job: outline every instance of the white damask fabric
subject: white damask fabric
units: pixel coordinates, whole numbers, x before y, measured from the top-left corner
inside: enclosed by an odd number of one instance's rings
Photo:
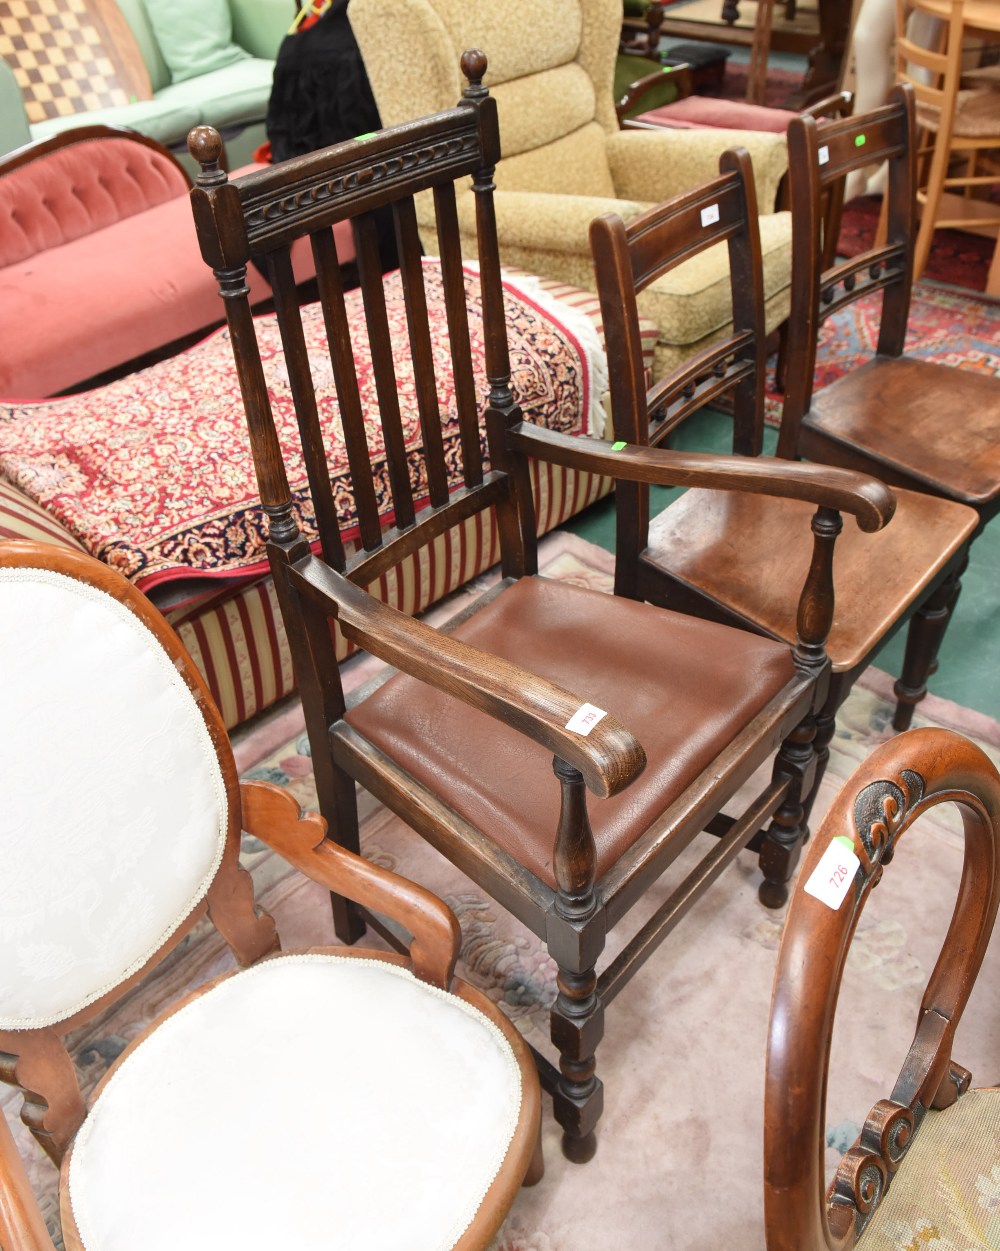
[[[205,895],[220,860],[227,824],[227,801],[220,768],[205,722],[189,689],[152,634],[127,608],[105,593],[63,575],[36,569],[0,569],[0,756],[4,769],[0,828],[0,1029],[40,1028],[71,1016],[139,969]]]
[[[448,1251],[466,1229],[502,1164],[516,1126],[521,1102],[520,1069],[501,1031],[472,1005],[418,980],[406,968],[374,960],[316,953],[275,957],[227,980],[171,1017],[128,1056],[100,1095],[76,1140],[69,1166],[69,1200],[86,1251],[171,1251],[186,1247],[308,1251],[329,1247],[370,1251]]]

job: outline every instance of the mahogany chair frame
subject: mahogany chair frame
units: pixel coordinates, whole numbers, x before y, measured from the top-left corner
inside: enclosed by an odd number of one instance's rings
[[[762,458],[765,365],[764,314],[756,199],[748,153],[733,149],[720,159],[721,177],[698,190],[672,200],[627,223],[612,213],[592,223],[591,240],[609,358],[628,365],[611,371],[611,402],[616,438],[630,444],[660,446],[693,414],[723,397],[732,397],[734,453],[775,474],[786,460]],[[664,514],[674,525],[662,552],[651,549],[649,492],[646,484],[618,482],[616,593],[786,640],[821,623],[825,641],[835,609],[834,584],[815,582],[812,625],[805,626],[801,601],[796,624],[782,616],[772,589],[753,590],[761,575],[752,566],[753,549],[763,541],[783,543],[785,535],[769,532],[768,502],[750,498],[742,507],[731,541],[712,516],[699,534],[698,508],[709,509],[708,492],[674,502]],[[638,350],[638,294],[661,273],[723,240],[728,241],[734,331],[648,389]],[[802,799],[807,818],[827,764],[837,709],[875,653],[912,613],[923,612],[934,625],[937,596],[950,594],[950,581],[965,558],[965,544],[952,553],[924,544],[932,575],[907,610],[888,620],[862,656],[849,665],[836,662],[811,728],[817,764]],[[760,888],[760,900],[772,908],[784,904],[801,843],[775,826],[756,842],[768,867]],[[817,543],[833,544],[842,527],[839,516],[819,513],[812,524]],[[869,491],[891,500],[889,489],[869,478]],[[879,530],[856,513],[862,531]],[[924,573],[922,552],[914,558],[915,572]],[[804,367],[802,353],[792,359],[792,369]],[[830,122],[834,135],[850,122]],[[792,325],[800,319],[793,299]],[[884,513],[883,524],[892,514],[892,504]],[[865,543],[860,536],[851,551]]]
[[[481,993],[454,976],[461,936],[457,918],[442,901],[424,888],[352,853],[328,837],[326,820],[316,812],[303,812],[291,793],[265,781],[240,782],[225,726],[204,680],[172,628],[142,594],[120,574],[82,552],[29,541],[0,543],[0,568],[46,569],[89,585],[119,601],[150,631],[186,683],[204,720],[217,755],[227,800],[228,828],[220,865],[205,897],[140,969],[82,1010],[49,1027],[29,1030],[0,1030],[0,1079],[19,1088],[25,1097],[20,1117],[57,1167],[65,1164],[87,1110],[64,1038],[93,1019],[144,979],[207,915],[243,968],[281,951],[273,918],[255,906],[252,879],[239,862],[241,830],[251,834],[312,880],[343,897],[392,918],[410,940],[406,956],[375,950],[316,947],[312,951],[408,965],[418,978],[468,1001],[490,1018],[510,1043],[521,1070],[522,1112],[502,1168],[471,1225],[455,1247],[455,1251],[481,1251],[489,1245],[524,1181],[537,1182],[543,1171],[539,1132],[540,1094],[531,1052],[505,1016]],[[52,1251],[53,1247],[4,1115],[0,1112],[0,1245],[6,1251]],[[177,1001],[117,1057],[95,1092],[95,1098],[144,1037],[187,1004],[233,973],[224,973]],[[75,1225],[65,1223],[71,1207],[62,1199],[65,1244],[74,1250],[82,1247]],[[60,1179],[61,1192],[68,1185],[65,1166]]]
[[[774,821],[793,844],[801,838],[799,796],[812,771],[809,719],[824,697],[828,668],[822,645],[831,542],[821,524],[812,571],[803,590],[802,633],[788,685],[599,879],[585,790],[605,799],[627,788],[645,767],[645,751],[610,713],[584,738],[566,725],[584,701],[514,662],[480,650],[387,607],[362,589],[397,561],[482,508],[494,508],[501,542],[501,595],[538,571],[528,457],[535,457],[578,470],[642,482],[711,484],[724,489],[791,495],[814,502],[822,519],[843,507],[872,530],[884,524],[892,505],[884,488],[856,475],[805,465],[769,465],[741,458],[693,456],[554,433],[530,425],[513,397],[492,193],[500,150],[495,103],[482,84],[486,58],[466,51],[461,62],[469,84],[458,107],[230,181],[217,165],[221,141],[205,127],[191,133],[190,149],[203,168],[191,196],[204,257],[217,274],[231,329],[261,495],[270,528],[268,551],[291,644],[312,750],[320,804],[338,844],[358,850],[358,781],[545,941],[559,968],[559,993],[550,1020],[560,1068],[536,1053],[543,1087],[552,1092],[567,1156],[581,1162],[593,1154],[603,1095],[594,1064],[606,1006],[761,825]],[[551,752],[561,801],[551,851],[556,890],[351,726],[331,637],[333,622],[347,639],[414,679],[506,725]],[[352,218],[387,444],[399,429],[394,362],[377,331],[384,317],[381,274],[373,251],[371,210],[392,203],[404,288],[415,317],[409,333],[418,376],[432,377],[413,198],[420,191],[434,195],[462,430],[464,485],[448,496],[436,399],[430,387],[420,400],[430,504],[417,508],[404,475],[394,483],[394,524],[386,529],[364,482],[372,478],[329,234],[334,222]],[[286,281],[288,246],[300,234],[312,239],[360,520],[360,549],[349,555],[342,543],[302,340],[300,313]],[[321,553],[315,554],[297,524],[245,294],[243,275],[251,252],[267,257],[320,531]],[[607,933],[714,817],[737,787],[784,742],[772,780],[735,823],[604,971],[596,971]],[[473,391],[455,204],[455,180],[470,175],[475,192],[489,396],[481,418]],[[391,936],[378,919],[337,898],[332,902],[339,936],[353,943],[369,922]],[[480,454],[479,420],[485,423],[490,469]]]
[[[946,729],[911,730],[878,748],[844,785],[815,836],[785,922],[775,975],[767,1056],[764,1141],[766,1251],[846,1251],[855,1245],[900,1170],[928,1109],[950,1108],[970,1085],[970,1073],[952,1060],[953,1039],[987,949],[1000,899],[1000,774],[985,754],[966,739]],[[959,806],[964,824],[965,858],[956,907],[938,959],[923,996],[914,1038],[889,1099],[880,1099],[869,1114],[857,1142],[845,1153],[831,1187],[825,1188],[826,1094],[834,1016],[845,964],[861,913],[902,837],[921,816],[944,802]],[[833,840],[848,839],[859,864],[846,895],[837,908],[803,890]]]
[[[895,86],[887,105],[868,114],[817,127],[809,118],[794,119],[788,130],[793,221],[793,316],[789,325],[788,366],[778,455],[845,466],[872,474],[891,485],[954,500],[975,509],[980,520],[969,544],[1000,509],[1000,380],[904,355],[914,272],[916,159],[916,96],[908,83]],[[878,441],[865,445],[825,423],[824,414],[836,417],[843,379],[813,393],[818,339],[823,321],[855,300],[883,292],[876,357],[850,374],[850,405]],[[889,173],[885,208],[886,238],[855,257],[830,264],[825,253],[820,205],[829,187],[842,185],[849,171],[874,161],[886,161]],[[910,625],[903,670],[895,686],[897,705],[892,725],[899,730],[909,727],[915,706],[926,693],[926,679],[937,669],[937,655],[961,588],[961,576],[968,559],[968,543],[963,557]],[[948,405],[917,416],[916,396],[932,394]]]

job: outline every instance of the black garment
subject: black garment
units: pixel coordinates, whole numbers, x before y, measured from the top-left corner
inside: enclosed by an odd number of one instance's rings
[[[275,163],[380,129],[381,123],[361,55],[347,17],[348,0],[336,0],[316,24],[285,37],[278,51],[265,125]],[[383,273],[398,266],[391,210],[385,207],[375,213]]]

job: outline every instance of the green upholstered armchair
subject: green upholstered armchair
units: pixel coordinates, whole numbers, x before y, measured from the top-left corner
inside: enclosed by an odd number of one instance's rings
[[[784,137],[735,131],[621,131],[615,113],[613,77],[622,21],[621,0],[553,0],[542,7],[532,0],[395,0],[388,40],[383,0],[352,0],[349,12],[384,126],[453,107],[461,95],[460,55],[466,48],[481,47],[490,62],[485,80],[498,103],[503,157],[496,173],[496,205],[503,262],[593,290],[594,282],[588,234],[592,219],[611,210],[628,220],[655,204],[716,176],[720,152],[731,146],[748,147],[753,158],[759,204],[766,207],[760,222],[769,331],[787,317],[790,273],[790,215],[771,212],[787,161]],[[725,333],[731,317],[727,252],[724,244],[656,281],[641,300],[641,311],[657,323],[660,333],[654,370],[659,376]],[[471,191],[460,209],[463,235],[470,256],[475,253]],[[419,206],[426,247],[436,253],[430,202]]]

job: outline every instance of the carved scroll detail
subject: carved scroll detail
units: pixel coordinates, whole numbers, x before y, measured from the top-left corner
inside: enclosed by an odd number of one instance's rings
[[[413,171],[425,166],[435,166],[444,174],[450,162],[456,162],[460,168],[468,159],[469,155],[478,151],[479,140],[474,121],[470,121],[469,130],[437,141],[416,143],[410,151],[383,159],[359,156],[357,163],[342,169],[333,177],[318,175],[313,180],[305,179],[280,198],[256,204],[251,201],[246,205],[245,218],[248,237],[252,243],[258,235],[279,224],[296,220],[314,208],[363,187],[369,190],[380,184],[391,184],[402,176],[412,176]]]
[[[903,769],[899,776],[899,783],[884,779],[872,783],[861,791],[855,800],[854,813],[855,827],[869,859],[869,875],[891,849],[899,829],[912,810],[922,799],[926,788],[923,778],[913,770]]]

